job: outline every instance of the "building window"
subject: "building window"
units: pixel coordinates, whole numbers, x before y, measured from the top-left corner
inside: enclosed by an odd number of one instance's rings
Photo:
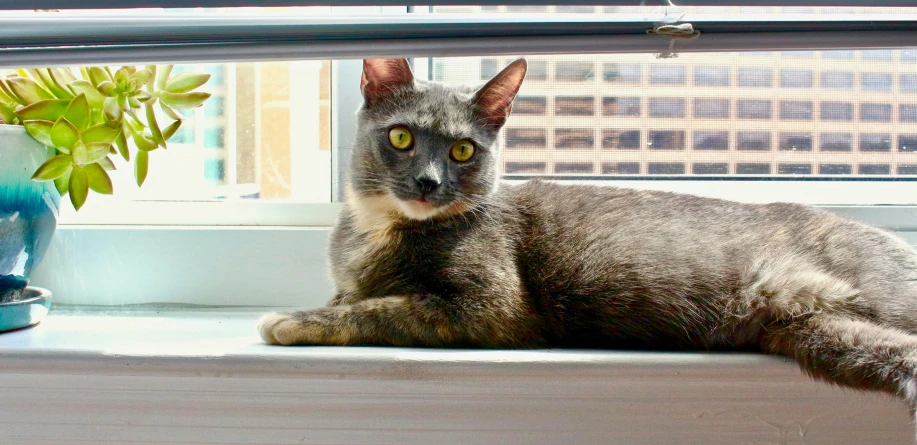
[[[735,174],[756,175],[766,175],[771,174],[771,165],[764,163],[737,163],[735,169]]]
[[[685,173],[685,167],[683,163],[655,162],[650,162],[648,165],[648,174],[671,175],[679,175]]]
[[[751,68],[738,68],[737,82],[738,86],[751,87],[772,87],[773,83],[773,69]]]
[[[692,166],[692,173],[700,175],[716,175],[714,174],[724,175],[728,174],[728,163],[694,163]]]
[[[917,104],[899,104],[899,122],[917,122]]]
[[[756,151],[766,151],[771,149],[771,133],[764,131],[739,131],[737,134],[737,150]]]
[[[780,69],[780,85],[784,88],[811,88],[813,85],[813,70],[784,69]]]
[[[685,131],[649,131],[647,144],[649,149],[658,150],[685,150]]]
[[[782,57],[791,58],[814,58],[814,51],[783,51],[780,53]]]
[[[729,118],[730,114],[729,106],[730,104],[729,99],[705,98],[696,98],[694,101],[694,118],[709,118],[724,119]]]
[[[852,133],[822,133],[821,136],[820,150],[825,151],[840,152],[852,150]]]
[[[685,98],[665,98],[655,97],[649,99],[649,113],[650,117],[675,117],[680,118],[685,117]]]
[[[638,84],[642,82],[642,66],[637,64],[604,63],[603,66],[603,79],[605,82],[609,82],[629,84]]]
[[[591,116],[594,114],[595,100],[594,96],[559,96],[555,98],[554,114],[558,116]]]
[[[559,61],[555,68],[555,79],[558,81],[568,81],[572,82],[581,81],[590,81],[595,78],[594,63],[590,62],[568,61]]]
[[[833,121],[853,121],[853,104],[845,102],[821,102],[820,107],[820,116],[822,120]]]
[[[556,13],[594,13],[594,7],[590,6],[561,6],[559,4],[556,8]]]
[[[892,91],[893,77],[891,73],[863,73],[861,76],[861,89],[868,91]]]
[[[699,66],[694,68],[694,86],[730,86],[730,70],[728,67],[712,66]]]
[[[636,150],[640,149],[640,130],[623,130],[605,129],[602,133],[602,149],[615,149]]]
[[[863,60],[877,60],[888,61],[893,60],[893,50],[862,50],[861,55]]]
[[[899,74],[899,87],[900,91],[905,92],[913,92],[917,91],[917,74]]]
[[[900,175],[917,175],[917,164],[901,164],[897,166],[897,173]]]
[[[729,137],[729,133],[726,131],[694,131],[693,136],[693,148],[696,150],[728,150],[729,145],[728,141]]]
[[[209,128],[204,128],[204,147],[217,149],[225,147],[225,132],[224,128],[220,127],[213,127]]]
[[[603,163],[601,169],[602,169],[602,173],[607,175],[611,174],[636,175],[640,173],[640,164],[637,162],[618,162],[616,163]]]
[[[225,98],[220,96],[213,96],[206,102],[203,107],[204,115],[207,117],[219,117],[225,115]]]
[[[780,101],[780,115],[781,119],[794,120],[811,120],[813,116],[813,102],[809,101]]]
[[[593,164],[589,162],[563,162],[561,163],[556,163],[554,167],[554,172],[557,174],[592,174],[594,170]]]
[[[507,149],[520,148],[545,148],[547,144],[546,141],[546,131],[542,128],[508,128],[505,134],[505,145]]]
[[[855,55],[855,51],[845,50],[840,51],[821,51],[822,58],[831,59],[853,59]]]
[[[665,85],[684,85],[686,82],[686,70],[685,66],[675,65],[650,65],[650,81],[652,84]]]
[[[641,114],[641,97],[603,97],[602,102],[603,115],[610,116],[628,116],[639,117]]]
[[[818,173],[825,175],[844,175],[852,173],[852,166],[849,164],[820,164],[818,168]]]
[[[525,77],[526,81],[546,81],[548,77],[547,61],[541,60],[534,60],[532,61],[528,61],[528,66]]]
[[[800,175],[806,175],[812,173],[812,168],[810,164],[794,163],[782,163],[778,165],[777,174]]]
[[[830,89],[849,90],[854,88],[854,72],[834,71],[825,71],[821,73],[821,87],[825,89]]]
[[[480,78],[483,80],[488,80],[496,75],[499,71],[500,61],[497,59],[489,58],[481,59],[480,66]]]
[[[860,103],[860,120],[870,122],[890,122],[892,117],[892,104]]]
[[[860,164],[858,167],[858,174],[865,175],[886,175],[890,174],[890,165],[886,164]]]
[[[886,133],[864,133],[860,135],[859,146],[859,150],[863,152],[889,152],[891,146],[890,135]]]
[[[900,52],[900,61],[907,63],[913,63],[917,62],[917,49],[901,49]]]
[[[512,113],[518,115],[545,115],[546,111],[547,103],[546,97],[526,97],[517,97],[513,103],[512,109]]]
[[[555,128],[554,149],[594,149],[594,132],[592,128]]]
[[[772,108],[770,100],[760,100],[742,99],[737,101],[737,117],[741,119],[771,119],[772,115],[771,110]]]
[[[812,137],[811,133],[803,132],[782,132],[779,136],[779,149],[785,151],[812,151]]]
[[[898,137],[898,152],[913,152],[917,151],[917,134],[899,134]]]
[[[506,174],[544,174],[546,171],[546,162],[506,162],[504,170]]]

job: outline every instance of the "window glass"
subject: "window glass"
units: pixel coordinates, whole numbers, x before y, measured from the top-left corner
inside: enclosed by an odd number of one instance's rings
[[[721,66],[697,66],[694,71],[694,86],[730,86],[730,71],[729,67]]]
[[[831,89],[848,90],[854,88],[854,72],[836,71],[825,71],[821,73],[821,87],[825,89]]]
[[[729,146],[729,133],[726,131],[695,131],[693,134],[694,141],[693,150],[728,150]]]
[[[813,102],[809,101],[780,101],[780,118],[787,120],[811,120],[813,115]]]
[[[813,70],[788,69],[780,69],[780,86],[784,88],[811,88],[813,85]]]
[[[892,104],[866,103],[860,103],[860,120],[868,122],[887,122],[891,121],[892,111]]]
[[[649,98],[649,113],[650,117],[661,117],[680,118],[685,117],[685,98],[657,97]]]
[[[842,102],[821,102],[820,106],[821,112],[821,120],[828,121],[852,121],[854,116],[852,103]]]
[[[602,97],[602,114],[608,116],[626,116],[639,117],[641,114],[641,97]]]
[[[773,69],[769,68],[738,68],[737,81],[738,86],[747,87],[771,87],[773,84]]]
[[[893,86],[893,77],[891,73],[881,73],[867,72],[861,74],[861,88],[866,91],[891,91]]]
[[[730,117],[730,103],[729,99],[709,98],[696,98],[694,101],[694,118],[705,118],[726,119]]]
[[[770,100],[746,99],[739,99],[736,108],[737,117],[741,119],[771,119],[772,115],[771,112],[772,106]]]
[[[684,66],[674,65],[652,65],[650,68],[650,81],[652,84],[667,85],[684,85],[686,82],[686,70]]]
[[[863,152],[888,152],[891,148],[891,142],[890,135],[886,133],[860,133],[860,142],[859,149]]]

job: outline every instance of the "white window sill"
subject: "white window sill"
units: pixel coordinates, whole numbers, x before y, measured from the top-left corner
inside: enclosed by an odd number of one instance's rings
[[[807,379],[794,364],[782,358],[751,354],[654,353],[602,351],[493,351],[381,348],[269,347],[254,335],[254,324],[261,310],[148,310],[103,314],[57,310],[37,327],[0,335],[0,443],[31,444],[205,444],[392,443],[407,444],[534,443],[723,444],[748,443],[812,444],[855,443],[910,443],[914,427],[904,404],[888,397],[839,389]]]

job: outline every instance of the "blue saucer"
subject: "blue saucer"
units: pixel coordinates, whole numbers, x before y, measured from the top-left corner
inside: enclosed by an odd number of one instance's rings
[[[23,328],[34,325],[40,322],[48,312],[51,304],[52,297],[51,292],[42,288],[32,287],[28,287],[24,289],[21,299],[15,301],[4,303],[0,303],[0,332]]]

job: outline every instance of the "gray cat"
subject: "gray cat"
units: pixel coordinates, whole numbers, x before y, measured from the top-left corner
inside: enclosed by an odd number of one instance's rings
[[[555,184],[535,181],[522,185],[498,187],[498,136],[527,70],[524,59],[511,64],[480,89],[447,86],[414,78],[404,59],[365,59],[361,86],[364,95],[345,208],[331,238],[330,260],[338,293],[326,308],[264,316],[259,325],[260,336],[268,343],[287,345],[388,345],[444,347],[527,348],[555,347],[690,350],[756,350],[793,357],[809,375],[855,388],[886,391],[917,403],[917,250],[887,232],[802,205],[789,204],[749,205],[672,193]]]

